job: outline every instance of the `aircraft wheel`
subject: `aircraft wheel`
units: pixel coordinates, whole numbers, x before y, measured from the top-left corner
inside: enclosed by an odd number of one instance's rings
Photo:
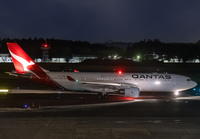
[[[107,99],[108,98],[108,94],[106,94],[108,93],[104,94],[101,92],[98,93],[98,98],[103,98]]]
[[[177,98],[176,94],[175,96],[174,94],[174,98]]]
[[[104,98],[107,99],[108,99],[108,94],[104,94]]]
[[[98,92],[98,98],[102,98],[103,97],[103,93],[102,92]]]

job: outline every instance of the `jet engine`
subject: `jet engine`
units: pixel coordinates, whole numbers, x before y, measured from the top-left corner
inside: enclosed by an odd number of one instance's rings
[[[119,90],[120,94],[124,94],[125,97],[139,97],[140,93],[140,89],[135,87],[131,87],[133,88],[124,88],[123,90]]]

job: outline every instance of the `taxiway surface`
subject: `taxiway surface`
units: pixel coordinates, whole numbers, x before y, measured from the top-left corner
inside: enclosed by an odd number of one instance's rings
[[[164,99],[141,99],[117,102],[94,104],[69,105],[55,106],[46,106],[38,108],[11,108],[5,107],[0,109],[0,132],[1,138],[40,139],[48,139],[67,138],[71,139],[106,138],[110,139],[117,138],[115,139],[130,138],[181,138],[199,138],[200,132],[200,96],[194,96],[192,97],[187,97]]]

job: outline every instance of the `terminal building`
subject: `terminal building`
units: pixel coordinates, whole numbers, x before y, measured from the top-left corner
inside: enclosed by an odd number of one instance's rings
[[[37,58],[33,60],[37,63],[45,62],[44,63],[46,62],[49,63],[80,63],[87,59],[97,59],[97,57],[93,56],[77,56],[75,55],[70,58],[48,58],[50,57],[43,59],[45,58]],[[146,56],[146,59],[150,60],[154,60],[163,61],[163,63],[183,63],[183,60],[178,58],[178,57],[169,58],[167,59],[163,57],[162,58],[157,56],[152,58],[150,55],[150,59],[148,54],[148,59]],[[0,54],[0,63],[10,63],[12,62],[12,58],[11,58],[10,54]],[[196,58],[197,59],[191,59],[186,61],[186,63],[200,63],[200,60]],[[129,58],[129,60],[132,60],[136,62],[140,62],[138,57],[134,58]],[[108,56],[108,59],[115,59],[113,58],[109,58]],[[116,59],[118,59],[117,57]]]
[[[10,58],[10,54],[0,54],[0,63],[11,63],[12,61],[11,56]]]
[[[97,57],[91,56],[71,56],[73,57],[69,59],[68,62],[69,63],[80,63],[87,59],[97,59]]]

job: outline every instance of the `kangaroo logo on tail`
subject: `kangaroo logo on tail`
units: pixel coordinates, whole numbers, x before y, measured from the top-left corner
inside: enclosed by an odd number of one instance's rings
[[[56,82],[53,81],[40,66],[36,64],[22,48],[16,43],[7,43],[8,48],[12,58],[14,65],[15,68],[17,73],[20,74],[31,73],[29,74],[35,75],[30,77],[31,80],[38,82],[55,87],[58,87],[56,83]]]
[[[46,78],[46,73],[32,60],[20,46],[16,43],[7,43],[8,48],[10,53],[16,70],[18,74],[30,73],[34,75],[39,79],[44,78]]]
[[[35,65],[35,62],[31,61],[29,62],[21,57],[16,55],[9,50],[10,53],[12,57],[18,61],[19,62],[20,62],[23,67],[24,72],[28,72],[34,74],[37,78],[41,79],[40,78],[37,74],[32,71],[28,69],[28,66],[33,65]]]

